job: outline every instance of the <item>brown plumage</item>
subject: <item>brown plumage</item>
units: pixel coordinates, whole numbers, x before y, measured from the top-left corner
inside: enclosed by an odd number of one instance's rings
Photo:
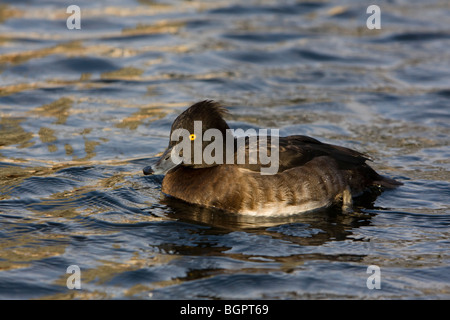
[[[279,138],[278,148],[274,150],[278,155],[278,172],[272,175],[261,175],[261,168],[267,165],[245,163],[241,164],[193,164],[183,163],[176,165],[171,163],[168,155],[177,142],[170,141],[168,148],[159,161],[151,168],[144,168],[144,174],[167,171],[162,183],[162,192],[173,197],[201,206],[218,208],[230,212],[257,215],[281,215],[312,211],[327,207],[342,200],[344,210],[351,210],[352,197],[359,195],[371,186],[376,185],[388,188],[395,188],[402,183],[377,174],[367,163],[368,157],[356,151],[343,147],[324,143],[307,136],[296,135]],[[202,122],[202,132],[214,127],[226,136],[229,128],[223,117],[226,113],[225,109],[215,102],[207,100],[195,104],[182,113],[173,123],[172,132],[180,127],[193,133],[195,119]],[[245,160],[255,146],[251,145],[251,139],[245,138]],[[271,141],[269,136],[267,146],[270,147]]]

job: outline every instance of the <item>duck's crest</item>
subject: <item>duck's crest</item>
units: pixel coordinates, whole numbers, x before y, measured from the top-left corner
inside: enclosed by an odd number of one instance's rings
[[[228,114],[228,110],[224,107],[218,102],[211,100],[203,100],[192,105],[187,111],[189,111],[194,114],[195,113],[202,113],[206,112],[210,114],[214,114],[214,113],[221,117],[222,117]]]

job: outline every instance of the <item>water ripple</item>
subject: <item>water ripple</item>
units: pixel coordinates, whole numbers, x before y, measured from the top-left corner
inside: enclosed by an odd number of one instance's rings
[[[391,1],[382,3],[382,29],[366,29],[367,4],[348,0],[335,3],[320,1],[199,2],[175,0],[163,3],[148,1],[77,1],[82,10],[82,30],[69,30],[66,26],[67,15],[58,1],[29,0],[25,6],[21,1],[7,1],[0,9],[0,299],[327,299],[445,299],[450,296],[449,265],[450,186],[449,103],[450,93],[448,7],[441,1]],[[167,145],[172,122],[187,105],[202,99],[218,99],[231,110],[227,120],[232,128],[279,128],[282,135],[305,134],[369,154],[377,171],[405,182],[399,189],[367,194],[356,200],[354,213],[344,215],[337,207],[307,215],[263,219],[226,214],[221,211],[192,206],[161,193],[162,176],[142,176],[143,167],[153,164]],[[382,290],[369,290],[366,285],[368,265],[379,265],[382,276]],[[81,268],[82,290],[69,290],[66,285],[68,266],[75,264]]]

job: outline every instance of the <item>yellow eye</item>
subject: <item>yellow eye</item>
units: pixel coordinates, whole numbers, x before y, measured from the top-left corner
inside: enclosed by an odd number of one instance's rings
[[[189,137],[191,141],[195,140],[196,139],[196,135],[195,134],[191,134]]]

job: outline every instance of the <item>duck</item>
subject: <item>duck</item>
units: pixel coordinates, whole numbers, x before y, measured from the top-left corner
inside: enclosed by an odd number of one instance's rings
[[[373,187],[381,189],[395,189],[403,183],[379,174],[366,163],[371,160],[367,155],[345,147],[324,143],[312,137],[301,135],[294,135],[282,137],[278,135],[252,135],[236,136],[223,117],[229,114],[227,109],[214,100],[204,100],[193,104],[179,115],[172,124],[169,145],[155,163],[142,169],[145,175],[163,175],[161,190],[163,194],[193,205],[220,210],[224,212],[241,215],[264,216],[282,216],[306,213],[324,209],[337,205],[344,212],[352,212],[354,199]],[[271,157],[272,163],[268,163],[267,156]]]

